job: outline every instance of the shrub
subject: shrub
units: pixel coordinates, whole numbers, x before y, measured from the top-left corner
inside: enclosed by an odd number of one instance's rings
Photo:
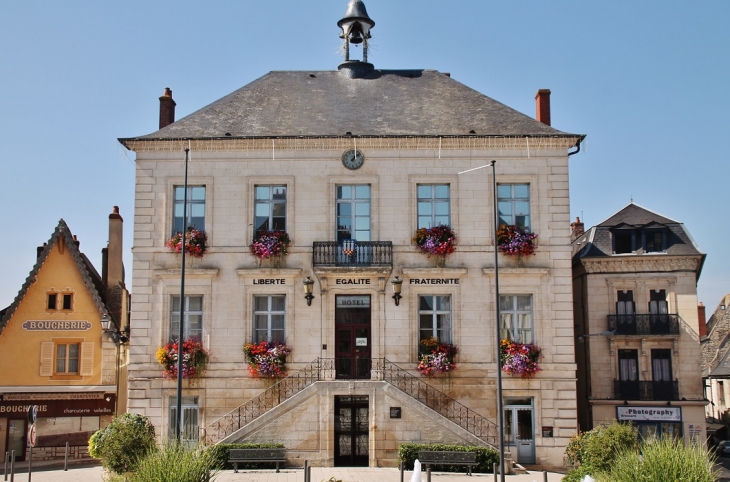
[[[207,449],[211,454],[217,465],[224,469],[228,470],[233,469],[233,464],[228,462],[229,456],[230,449],[246,449],[269,448],[285,448],[282,443],[236,443],[232,444],[226,443],[221,443],[210,447]],[[238,463],[239,469],[249,470],[263,468],[269,468],[273,463]]]
[[[657,439],[649,439],[640,444],[640,453],[634,450],[626,450],[620,454],[606,471],[596,475],[598,482],[712,482],[717,480],[718,474],[714,470],[715,457],[704,447],[696,443],[691,443],[685,446],[682,440],[668,437]]]
[[[578,469],[571,470],[563,480],[570,481],[580,480],[582,476],[588,474],[592,475],[609,469],[611,465],[621,452],[628,450],[637,450],[638,434],[636,428],[630,425],[616,422],[607,426],[598,426],[590,431],[574,435],[566,448],[566,460],[572,465],[580,465]]]
[[[399,460],[403,462],[406,470],[413,470],[414,463],[418,456],[418,451],[450,451],[473,452],[477,453],[476,460],[478,465],[473,467],[472,472],[477,473],[492,473],[493,463],[499,463],[499,457],[498,452],[490,447],[482,446],[475,446],[447,444],[405,443],[400,445],[398,450]],[[464,472],[465,466],[440,466],[434,465],[431,469],[446,472]]]
[[[108,426],[94,433],[89,442],[89,453],[93,457],[101,460],[104,467],[109,470],[118,474],[122,474],[132,471],[136,466],[139,460],[155,448],[155,430],[148,417],[126,413],[114,419]]]
[[[140,460],[129,482],[208,482],[214,480],[221,468],[212,451],[206,449],[202,446],[189,446],[176,441],[167,444],[159,449],[149,452],[147,456]]]

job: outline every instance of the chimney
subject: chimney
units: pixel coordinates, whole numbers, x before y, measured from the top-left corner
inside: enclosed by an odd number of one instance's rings
[[[39,258],[46,247],[47,245],[47,243],[43,243],[43,245],[37,247],[37,259]]]
[[[701,339],[708,335],[707,331],[706,314],[705,307],[702,302],[699,302],[697,309],[698,309],[698,321],[699,335]]]
[[[123,251],[123,220],[119,213],[119,207],[114,205],[113,211],[109,216],[109,237],[106,258],[106,285],[108,290],[124,282]]]
[[[536,101],[536,119],[540,122],[549,126],[551,125],[550,101],[550,97],[551,91],[548,89],[539,89],[535,97]]]
[[[77,235],[73,235],[73,241],[76,247],[79,248],[80,248],[80,242],[77,237]]]
[[[159,97],[160,103],[159,129],[161,129],[175,122],[175,108],[176,104],[172,97],[172,93],[171,89],[166,87],[163,96]]]
[[[570,225],[571,229],[571,241],[573,241],[585,233],[584,227],[584,223],[580,221],[580,217],[576,217],[576,221]]]

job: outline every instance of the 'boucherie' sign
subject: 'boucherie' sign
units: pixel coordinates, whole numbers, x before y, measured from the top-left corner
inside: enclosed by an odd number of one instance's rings
[[[28,320],[23,323],[22,326],[26,331],[85,331],[90,329],[93,325],[88,321],[65,321],[61,320],[53,321],[38,321]]]
[[[27,413],[29,406],[34,405],[38,405],[38,417],[64,417],[97,416],[112,415],[114,411],[115,401],[115,394],[109,394],[102,398],[98,399],[70,400],[34,400],[31,404],[27,401],[0,401],[0,417],[5,418],[12,416],[22,416]]]

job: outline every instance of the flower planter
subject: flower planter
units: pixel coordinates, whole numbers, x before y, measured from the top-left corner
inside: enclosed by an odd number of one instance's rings
[[[185,239],[185,252],[195,258],[202,258],[207,249],[207,236],[205,232],[193,228],[189,228],[184,237],[181,232],[179,232],[172,236],[165,244],[166,248],[177,253],[182,253],[183,239]]]
[[[454,359],[458,352],[456,346],[450,344],[440,343],[433,337],[426,339],[420,341],[419,348],[419,363],[417,367],[418,371],[424,376],[431,378],[440,374],[449,374],[457,368]]]
[[[277,342],[264,342],[266,341],[255,344],[249,343],[244,344],[243,349],[245,355],[249,373],[256,378],[280,378],[286,376],[286,358],[291,352],[291,348],[283,343]]]
[[[429,258],[434,258],[435,265],[438,269],[445,267],[447,257],[455,251],[456,237],[455,233],[447,225],[441,225],[431,228],[421,228],[417,230],[413,239],[419,251],[424,254]]]
[[[205,370],[208,359],[208,354],[198,339],[188,339],[183,341],[182,346],[183,361],[182,365],[183,375],[183,379],[193,379],[202,376]],[[166,379],[173,380],[177,380],[178,360],[178,342],[171,342],[157,350],[156,355],[157,360],[164,368],[163,375]]]
[[[508,225],[502,224],[497,232],[497,247],[500,252],[506,256],[512,257],[516,258],[518,267],[524,267],[524,262],[523,257],[527,256],[534,255],[537,245],[537,241],[538,235],[525,230],[515,225]]]
[[[540,369],[538,363],[541,357],[541,351],[536,344],[524,344],[504,339],[500,343],[500,353],[502,368],[503,372],[526,379],[533,378]]]
[[[261,267],[264,261],[268,262],[271,268],[281,268],[285,267],[285,260],[291,242],[287,233],[283,231],[265,231],[257,236],[249,247],[250,252],[257,260],[258,266]]]

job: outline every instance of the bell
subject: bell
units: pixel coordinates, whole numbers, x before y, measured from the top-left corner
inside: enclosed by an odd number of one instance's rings
[[[350,43],[355,44],[359,44],[363,42],[364,40],[361,33],[359,29],[353,28],[353,30],[351,33],[350,39]]]
[[[342,28],[344,37],[350,36],[350,43],[362,43],[367,38],[371,38],[369,33],[370,29],[374,27],[375,23],[368,15],[366,8],[362,0],[350,0],[344,17],[337,23],[338,27]]]

